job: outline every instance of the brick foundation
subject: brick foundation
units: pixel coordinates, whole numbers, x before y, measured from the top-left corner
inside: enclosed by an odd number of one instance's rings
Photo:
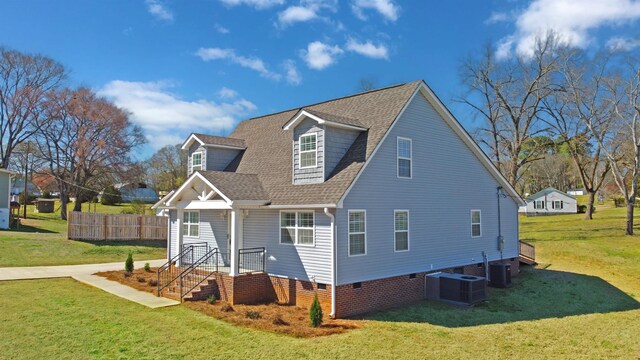
[[[331,284],[326,284],[326,289],[318,289],[317,284],[311,282],[268,275],[263,273],[240,275],[236,277],[231,277],[227,274],[215,274],[215,283],[211,288],[217,298],[233,304],[253,304],[275,302],[309,308],[315,294],[317,292],[323,311],[327,316],[331,311]],[[363,282],[358,289],[352,284],[336,286],[336,317],[344,318],[387,309],[415,304],[425,299],[425,276],[427,272],[415,273]],[[446,272],[461,272],[472,275],[484,276],[484,265],[472,264],[465,266],[440,270]],[[519,273],[519,260],[504,259],[511,264],[512,277]]]

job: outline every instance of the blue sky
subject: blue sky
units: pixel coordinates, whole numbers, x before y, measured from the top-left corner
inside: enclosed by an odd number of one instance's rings
[[[452,100],[465,92],[458,75],[461,60],[488,43],[495,45],[499,56],[504,57],[527,53],[534,37],[549,28],[556,30],[568,44],[596,50],[605,47],[631,48],[640,46],[640,0],[544,0],[510,1],[350,0],[346,1],[292,0],[220,0],[198,1],[161,0],[67,1],[3,0],[0,4],[0,45],[26,52],[43,53],[63,63],[70,71],[68,86],[89,86],[131,112],[131,119],[142,127],[150,143],[136,155],[142,159],[163,145],[181,143],[191,131],[226,135],[243,119],[359,92],[361,79],[371,80],[378,87],[424,79],[470,131],[476,124],[468,109]]]

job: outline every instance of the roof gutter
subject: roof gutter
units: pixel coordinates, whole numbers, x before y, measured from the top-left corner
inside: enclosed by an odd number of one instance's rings
[[[270,205],[266,206],[269,208],[276,209],[291,209],[324,208],[334,208],[339,207],[335,204],[302,204],[298,205]]]
[[[328,316],[334,320],[336,312],[336,286],[337,272],[336,251],[337,245],[335,227],[335,215],[330,212],[328,207],[325,207],[324,210],[325,215],[331,219],[331,258],[331,276],[332,280],[331,289],[331,312]]]

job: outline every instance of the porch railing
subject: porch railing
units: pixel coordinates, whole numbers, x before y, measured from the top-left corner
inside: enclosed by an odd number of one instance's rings
[[[199,259],[184,270],[180,275],[179,286],[180,284],[180,298],[181,300],[190,292],[206,280],[213,274],[219,272],[224,265],[224,255],[220,252],[218,248],[213,248]]]
[[[251,248],[239,249],[239,255],[238,259],[239,266],[238,273],[244,273],[265,272],[266,251],[264,247],[257,247]]]
[[[208,244],[204,242],[202,243],[196,243],[184,245],[181,251],[157,269],[157,295],[160,296],[160,292],[179,278],[184,269],[179,267],[192,263],[203,256],[207,252]]]

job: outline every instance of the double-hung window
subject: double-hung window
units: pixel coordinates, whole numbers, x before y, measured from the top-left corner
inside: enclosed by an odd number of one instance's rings
[[[200,152],[196,152],[192,154],[192,171],[201,170],[202,170],[202,153]]]
[[[349,256],[364,255],[366,254],[366,212],[363,210],[348,210],[348,228]]]
[[[394,210],[394,229],[395,251],[405,251],[409,250],[409,212],[405,210]]]
[[[474,237],[480,237],[481,235],[481,211],[479,210],[471,210],[471,236]]]
[[[289,211],[284,211],[280,213],[280,244],[314,245],[314,211],[301,211],[297,212]]]
[[[534,202],[534,209],[544,209],[544,200],[537,200],[535,201]]]
[[[185,211],[183,215],[182,234],[189,237],[199,237],[199,224],[200,226],[199,217],[199,211]]]
[[[563,209],[563,201],[559,200],[556,200],[552,202],[552,208],[555,209]]]
[[[412,178],[412,140],[407,138],[397,137],[397,178]]]
[[[300,156],[300,161],[299,168],[312,168],[317,166],[317,138],[316,134],[309,134],[300,136],[299,140]]]

